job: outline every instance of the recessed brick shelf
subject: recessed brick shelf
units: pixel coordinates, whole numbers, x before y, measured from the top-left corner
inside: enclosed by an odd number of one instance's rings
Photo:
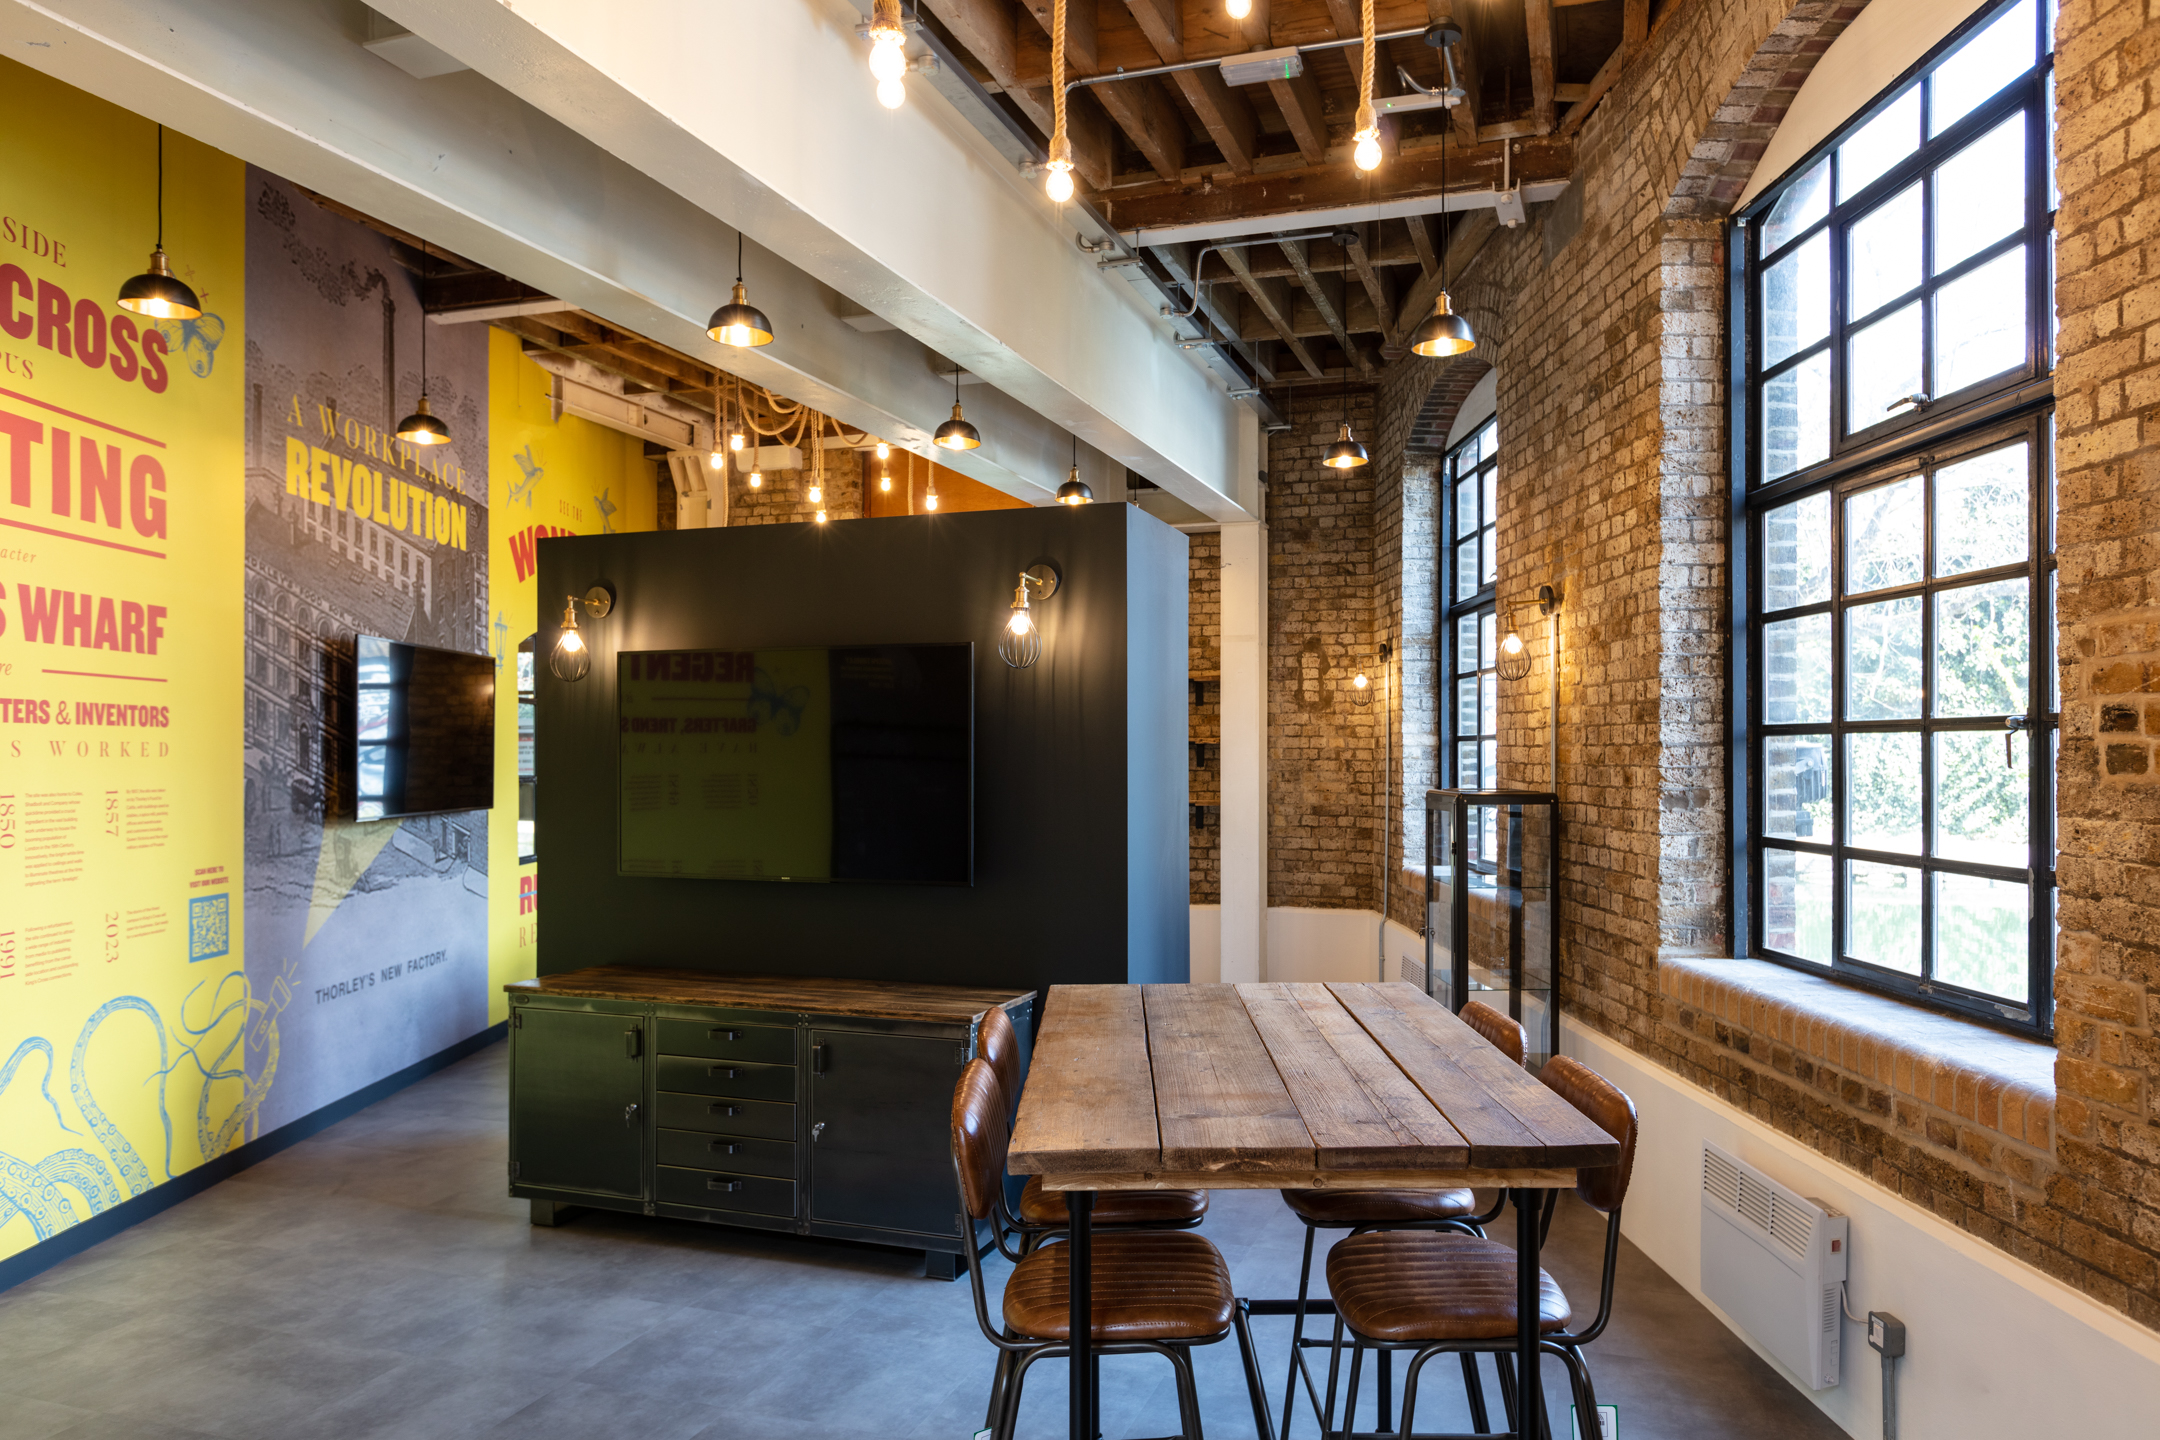
[[[1860,1119],[1940,1157],[1947,1152],[1982,1181],[2039,1187],[2052,1169],[2055,1049],[1764,961],[1740,959],[1667,958],[1660,961],[1659,982],[1671,1025],[1750,1065],[1774,1071]],[[1839,1157],[1873,1174],[1877,1169],[1849,1151]]]

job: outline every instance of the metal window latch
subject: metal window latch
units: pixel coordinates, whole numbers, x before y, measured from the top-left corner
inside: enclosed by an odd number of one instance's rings
[[[2013,738],[2019,731],[2027,729],[2029,725],[2028,717],[2021,715],[2013,715],[2006,718],[2005,749],[2005,767],[2014,769],[2014,757]]]
[[[1885,407],[1885,415],[1907,407],[1918,407],[1923,408],[1931,402],[1931,396],[1921,392],[1916,392],[1895,400]]]

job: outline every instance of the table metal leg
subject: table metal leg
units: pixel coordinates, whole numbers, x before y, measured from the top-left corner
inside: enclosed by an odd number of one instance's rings
[[[1542,1435],[1543,1400],[1539,1369],[1541,1326],[1539,1248],[1542,1193],[1536,1190],[1516,1189],[1510,1196],[1517,1212],[1518,1316],[1517,1357],[1518,1373],[1517,1440],[1538,1440]]]
[[[1099,1374],[1092,1342],[1092,1255],[1091,1218],[1095,1197],[1093,1191],[1067,1191],[1068,1217],[1070,1394],[1069,1440],[1097,1440],[1099,1412]]]

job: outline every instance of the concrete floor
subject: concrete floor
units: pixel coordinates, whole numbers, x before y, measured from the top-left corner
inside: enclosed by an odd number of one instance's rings
[[[505,1198],[505,1046],[493,1046],[0,1296],[0,1440],[328,1440],[514,1437],[518,1440],[967,1439],[980,1424],[993,1353],[977,1331],[966,1285],[925,1281],[919,1254],[592,1212],[557,1230],[530,1227],[525,1203]],[[1843,1434],[1632,1247],[1623,1245],[1616,1319],[1589,1354],[1603,1402],[1619,1406],[1622,1440],[1811,1440]],[[1303,1232],[1271,1192],[1218,1192],[1206,1227],[1245,1294],[1293,1295]],[[1148,1356],[1106,1361],[1105,1435],[1164,1435],[1177,1425],[1168,1365]],[[1570,1198],[1556,1224],[1547,1264],[1579,1307],[1595,1307],[1602,1220]],[[1217,1438],[1252,1433],[1234,1341],[1198,1352],[1203,1414]],[[1046,1362],[1028,1388],[1020,1433],[1031,1438],[1064,1435],[1064,1367]],[[1468,1428],[1458,1369],[1435,1366],[1420,1406],[1420,1429]],[[1255,1322],[1277,1414],[1287,1359],[1288,1320]],[[1309,1440],[1317,1430],[1307,1409],[1292,1432]],[[1565,1418],[1566,1394],[1554,1374],[1548,1392]],[[1006,1265],[992,1262],[992,1304]]]

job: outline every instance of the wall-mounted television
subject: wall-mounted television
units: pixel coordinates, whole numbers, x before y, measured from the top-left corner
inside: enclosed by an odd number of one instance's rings
[[[494,750],[496,661],[490,656],[437,649],[363,634],[356,639],[352,702],[355,730],[353,790],[357,820],[368,821],[491,808],[494,802]]]
[[[619,874],[733,880],[967,885],[972,883],[974,676],[972,643],[834,646],[826,648],[630,652],[618,656],[619,764]]]

